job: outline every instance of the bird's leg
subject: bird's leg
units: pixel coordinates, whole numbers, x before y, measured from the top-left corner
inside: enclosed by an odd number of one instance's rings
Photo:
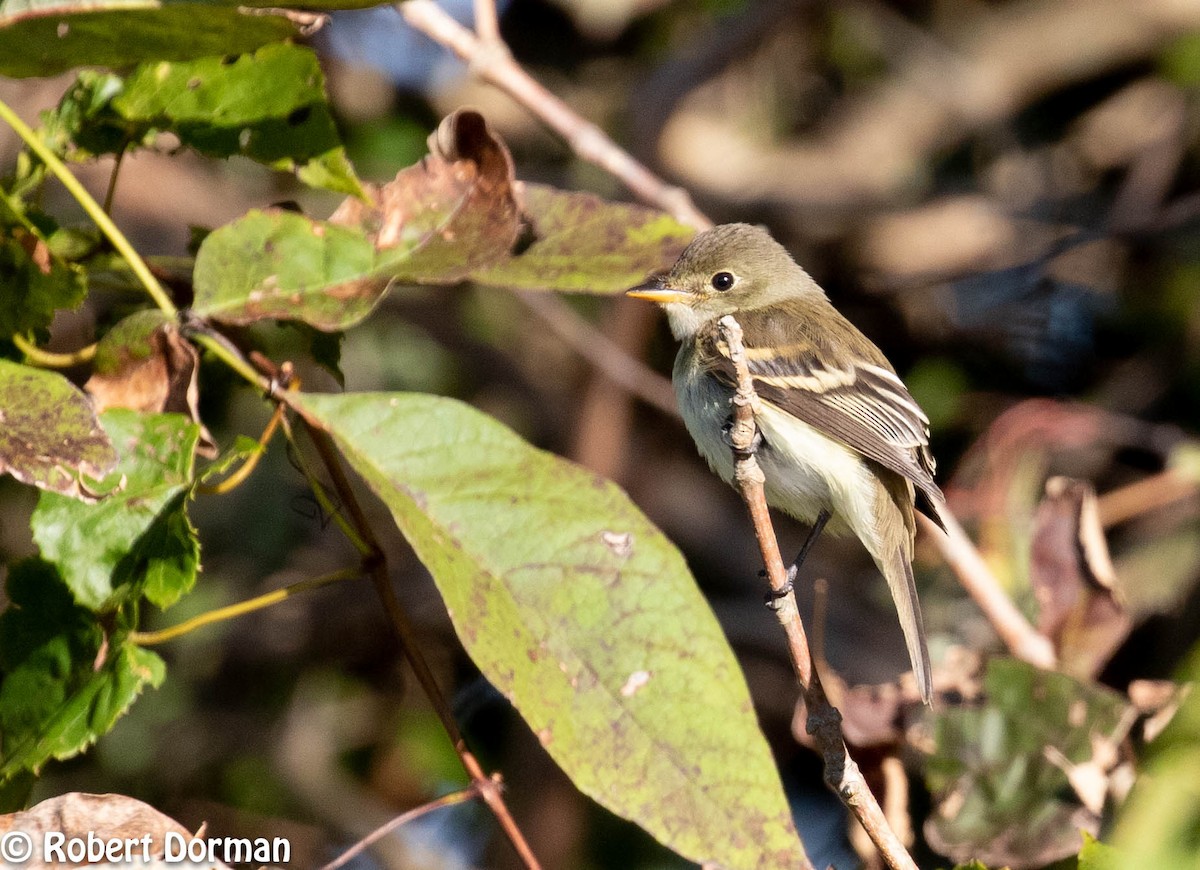
[[[774,606],[775,602],[791,594],[794,588],[794,582],[800,568],[806,559],[809,552],[826,525],[831,515],[828,510],[822,510],[817,516],[807,537],[797,557],[788,571],[786,582],[781,589],[768,591],[764,597],[768,606]]]

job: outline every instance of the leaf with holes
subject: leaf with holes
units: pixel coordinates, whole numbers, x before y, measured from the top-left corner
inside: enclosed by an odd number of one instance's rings
[[[245,5],[230,5],[219,2],[167,2],[163,0],[0,0],[0,75],[15,77],[54,75],[79,66],[126,67],[144,60],[181,60],[212,55],[234,55],[297,36],[319,19],[316,15],[256,12]]]

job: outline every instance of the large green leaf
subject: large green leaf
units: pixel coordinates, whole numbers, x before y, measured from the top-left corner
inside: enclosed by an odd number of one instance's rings
[[[182,60],[213,55],[235,55],[299,35],[304,29],[302,20],[280,13],[259,12],[234,4],[172,0],[0,0],[0,76],[50,76],[78,66],[128,67],[144,60]]]
[[[0,616],[0,731],[3,756],[0,765],[0,782],[26,771],[36,772],[49,758],[65,759],[77,754],[110,729],[147,684],[157,686],[164,676],[164,664],[156,654],[104,636],[91,613],[75,604],[52,565],[32,559],[13,567],[6,583],[11,606]]]
[[[193,585],[199,566],[199,544],[186,516],[186,496],[193,479],[194,458],[200,427],[180,414],[140,414],[124,409],[112,409],[100,419],[121,456],[116,468],[101,485],[114,492],[96,505],[87,505],[51,492],[42,494],[31,520],[34,538],[43,556],[58,568],[77,603],[94,611],[111,605],[115,594],[145,593],[154,603],[165,607]]]
[[[313,423],[329,431],[351,465],[381,498],[438,585],[464,647],[489,680],[510,699],[542,743],[580,789],[616,813],[635,821],[684,857],[732,868],[794,867],[805,860],[771,756],[757,723],[744,679],[712,613],[696,587],[679,553],[614,484],[531,446],[490,417],[454,400],[417,394],[298,395],[292,401]]]
[[[81,498],[89,496],[81,484],[81,476],[98,477],[108,472],[118,459],[108,436],[101,428],[87,398],[61,375],[0,359],[0,472],[7,472],[21,481],[49,491]]]

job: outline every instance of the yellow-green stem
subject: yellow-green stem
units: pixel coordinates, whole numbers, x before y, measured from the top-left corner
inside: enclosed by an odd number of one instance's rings
[[[19,334],[14,334],[10,337],[14,344],[24,355],[28,362],[40,367],[49,368],[67,368],[88,363],[95,357],[97,345],[94,343],[71,353],[56,353],[39,348]]]
[[[317,578],[301,581],[254,598],[204,613],[173,626],[160,630],[147,632],[135,631],[128,635],[129,640],[141,646],[160,644],[210,624],[231,619],[278,603],[298,593],[363,576],[362,567],[337,571]]]
[[[0,99],[0,119],[6,122],[64,186],[106,236],[120,255],[124,258],[157,306],[169,316],[175,317],[178,311],[166,291],[150,271],[148,266],[104,210],[63,163],[15,113],[4,101]]]
[[[268,389],[269,385],[266,378],[260,374],[242,357],[233,351],[213,335],[200,331],[190,333],[190,337],[196,342],[215,355],[255,387],[264,390]]]

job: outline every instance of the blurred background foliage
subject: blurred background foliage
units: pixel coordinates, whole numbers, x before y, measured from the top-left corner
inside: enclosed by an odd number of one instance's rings
[[[554,92],[696,198],[714,220],[764,222],[889,357],[930,416],[941,479],[952,506],[1009,592],[1060,652],[1063,674],[1040,674],[1013,660],[931,547],[921,547],[917,569],[941,696],[930,713],[894,682],[907,661],[884,586],[856,544],[824,539],[805,568],[802,599],[847,722],[847,737],[898,826],[909,829],[922,867],[975,858],[999,867],[1075,866],[1082,828],[1126,848],[1163,850],[1127,866],[1198,867],[1196,698],[1158,735],[1183,698],[1172,677],[1195,678],[1200,621],[1200,191],[1200,4],[1175,0],[865,0],[858,2],[755,0],[514,0],[503,9],[502,29],[516,57]],[[170,675],[84,757],[48,768],[34,799],[70,790],[123,792],[218,834],[290,836],[297,866],[316,866],[394,814],[465,783],[451,747],[404,667],[366,584],[341,584],[188,636],[165,648]],[[795,719],[793,676],[773,617],[762,608],[758,550],[738,498],[704,469],[678,419],[633,398],[587,364],[578,349],[598,332],[667,373],[675,346],[651,307],[592,297],[545,302],[472,287],[394,289],[383,311],[345,336],[341,366],[346,388],[424,390],[465,398],[535,442],[616,479],[685,552],[741,659],[815,865],[854,866],[856,844]],[[406,27],[393,9],[340,13],[315,37],[348,153],[362,177],[381,181],[420,158],[439,117],[462,104],[479,107],[513,150],[520,178],[623,197],[618,183],[577,158],[522,108],[473,80],[460,62]],[[579,795],[461,652],[431,582],[376,504],[397,585],[463,725],[487,765],[504,771],[510,803],[547,868],[667,868],[682,862]],[[342,566],[351,556],[278,444],[255,479],[225,499],[196,502],[206,572],[169,622]],[[244,161],[142,151],[125,159],[113,214],[143,253],[185,254],[190,226],[215,228],[254,207],[289,199],[322,216],[339,200]],[[424,868],[516,866],[484,810],[467,804],[413,824],[352,866]],[[219,442],[262,428],[263,405],[245,390],[206,389],[202,417]],[[28,527],[34,492],[0,478],[0,556],[9,563],[33,552]],[[124,300],[93,294],[87,307],[56,320],[51,347],[78,348],[123,313]],[[71,78],[0,80],[0,95],[27,117],[55,104]],[[312,359],[311,337],[299,329],[255,327],[276,358]],[[103,190],[112,166],[103,160],[77,168],[92,190]],[[306,386],[339,387],[328,370],[301,364]],[[797,548],[806,530],[779,520],[785,550]],[[9,166],[18,143],[0,129],[0,165]],[[562,324],[580,317],[591,329],[564,339]],[[46,210],[77,214],[64,194]],[[230,377],[214,366],[201,379]]]

